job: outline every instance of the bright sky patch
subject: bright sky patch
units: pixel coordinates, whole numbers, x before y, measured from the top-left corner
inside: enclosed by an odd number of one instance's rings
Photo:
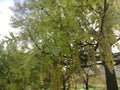
[[[8,8],[11,7],[13,4],[13,0],[0,0],[0,36],[3,35],[1,36],[8,35],[8,32],[11,31],[16,30],[12,28],[11,29],[10,22],[10,18],[12,14],[12,11]]]

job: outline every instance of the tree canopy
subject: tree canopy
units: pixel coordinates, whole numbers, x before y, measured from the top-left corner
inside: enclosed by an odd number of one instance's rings
[[[114,68],[114,60],[111,49],[111,46],[116,43],[117,40],[114,34],[114,30],[119,28],[119,6],[118,4],[119,0],[70,0],[72,1],[66,0],[21,0],[19,1],[15,1],[14,7],[11,8],[14,14],[11,18],[12,23],[11,24],[14,28],[18,28],[21,30],[18,35],[14,35],[13,33],[9,33],[11,37],[6,39],[7,46],[5,50],[0,52],[5,53],[5,56],[0,57],[6,59],[0,60],[5,64],[3,68],[6,67],[7,78],[5,83],[3,83],[5,89],[1,90],[9,90],[7,89],[16,90],[28,90],[29,88],[32,90],[36,90],[44,88],[46,90],[48,87],[52,90],[68,90],[64,86],[64,81],[69,84],[68,86],[69,90],[72,90],[74,87],[74,80],[75,74],[80,74],[81,77],[85,76],[82,67],[92,65],[92,68],[95,74],[98,70],[97,66],[96,61],[102,61],[106,65],[108,69],[112,72]],[[3,72],[4,79],[6,77]],[[7,82],[9,85],[5,86]]]

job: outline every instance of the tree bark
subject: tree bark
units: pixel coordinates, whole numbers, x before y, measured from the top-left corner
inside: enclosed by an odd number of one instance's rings
[[[106,82],[107,90],[118,90],[118,86],[115,73],[114,69],[113,68],[113,72],[110,72],[107,66],[105,64],[104,66],[106,78]]]
[[[63,89],[61,90],[66,90],[66,81],[64,75],[63,77],[63,81],[62,79],[63,83],[62,82],[63,85]]]
[[[89,89],[88,79],[85,83],[86,88],[85,86],[86,90],[90,90]]]

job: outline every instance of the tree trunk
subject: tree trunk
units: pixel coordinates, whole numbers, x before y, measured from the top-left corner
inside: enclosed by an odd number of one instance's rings
[[[113,68],[113,72],[110,72],[107,66],[105,65],[104,65],[106,77],[106,82],[107,90],[118,90],[118,86],[115,73],[114,69]]]
[[[63,89],[61,90],[66,90],[66,81],[64,75],[63,77]]]
[[[89,90],[89,75],[88,74],[86,75],[85,86],[86,90]]]
[[[88,82],[85,83],[86,87],[85,86],[86,90],[89,90]]]

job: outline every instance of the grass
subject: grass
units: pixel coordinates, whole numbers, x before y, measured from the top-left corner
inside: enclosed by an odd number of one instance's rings
[[[106,90],[106,86],[103,84],[98,84],[94,85],[90,85],[89,90]],[[78,85],[76,90],[86,90],[82,88],[84,87],[82,86],[84,85],[80,84]]]

